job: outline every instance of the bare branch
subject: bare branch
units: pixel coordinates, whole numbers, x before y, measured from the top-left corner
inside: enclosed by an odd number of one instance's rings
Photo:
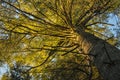
[[[54,24],[43,19],[39,17],[28,12],[22,10],[16,7],[8,2],[7,2],[3,0],[2,0],[3,2],[11,6],[20,12],[25,16],[32,20],[35,20],[36,22],[36,20],[29,17],[31,16],[37,19],[37,23],[38,22],[42,23],[43,24],[47,24],[54,27],[62,29],[62,28],[67,29],[69,29],[64,26],[58,24]]]
[[[97,24],[104,24],[112,26],[114,26],[114,24],[107,23],[103,22],[96,22],[89,24],[84,27],[86,27],[91,26]]]

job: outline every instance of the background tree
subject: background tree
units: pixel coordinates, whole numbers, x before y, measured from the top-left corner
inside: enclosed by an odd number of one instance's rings
[[[0,58],[2,63],[6,63],[9,65],[11,73],[11,79],[21,79],[26,80],[29,74],[29,79],[36,79],[53,80],[57,79],[59,80],[63,79],[68,80],[68,79],[75,80],[95,80],[102,79],[101,76],[105,79],[106,80],[119,80],[120,76],[119,71],[120,66],[119,62],[120,54],[119,56],[120,51],[117,48],[113,47],[119,43],[118,36],[114,36],[114,34],[109,30],[109,26],[113,26],[113,24],[107,22],[108,17],[113,14],[118,16],[119,12],[118,8],[120,3],[119,0],[63,0],[1,0],[0,9],[1,9],[0,14],[0,18],[1,24],[0,22],[1,36],[1,49]],[[97,68],[101,75],[102,76],[98,75]],[[13,76],[13,72],[16,73]],[[17,67],[15,66],[20,65]]]

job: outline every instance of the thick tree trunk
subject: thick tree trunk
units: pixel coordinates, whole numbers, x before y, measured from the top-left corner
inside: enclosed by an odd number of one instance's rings
[[[104,41],[105,40],[100,39],[89,33],[81,31],[77,31],[77,32],[79,35],[79,36],[78,40],[80,44],[82,49],[83,49],[84,53],[85,53],[91,56],[92,58],[93,56],[93,61],[98,70],[104,79],[105,80],[120,80],[120,50],[119,50],[115,47]]]

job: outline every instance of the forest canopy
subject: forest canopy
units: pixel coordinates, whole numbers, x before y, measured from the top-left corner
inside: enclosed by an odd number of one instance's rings
[[[120,0],[0,0],[0,65],[1,67],[5,65],[7,66],[6,72],[0,75],[2,75],[1,79],[4,80],[103,80],[103,78],[100,74],[93,61],[93,58],[89,55],[88,51],[92,49],[86,48],[93,44],[85,44],[88,40],[80,40],[81,37],[80,34],[87,33],[93,35],[99,39],[104,41],[117,48],[120,49],[120,30],[119,32],[120,26]]]

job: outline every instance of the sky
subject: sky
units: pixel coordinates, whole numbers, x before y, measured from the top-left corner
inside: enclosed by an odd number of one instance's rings
[[[7,64],[3,64],[0,68],[0,80],[2,77],[2,75],[8,71],[9,71],[9,68]]]
[[[118,24],[119,20],[116,15],[112,14],[111,13],[108,19],[108,23],[113,24],[114,24],[114,26],[110,26],[109,29],[114,35],[114,37],[118,37],[118,32],[120,32],[120,26]]]

